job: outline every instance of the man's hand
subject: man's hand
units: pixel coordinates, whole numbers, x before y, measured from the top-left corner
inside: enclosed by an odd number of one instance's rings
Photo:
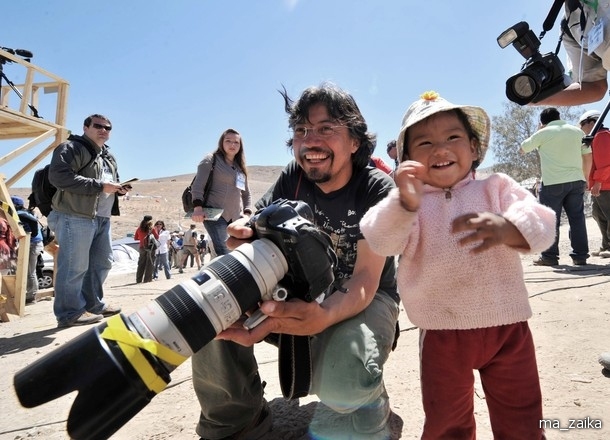
[[[402,207],[408,211],[416,212],[419,208],[423,191],[423,183],[419,177],[425,170],[425,166],[419,162],[408,160],[401,163],[396,170],[394,179],[396,184],[399,189],[399,197]]]
[[[595,182],[591,188],[591,190],[590,191],[592,196],[597,197],[600,195],[601,188],[602,184],[601,182]]]
[[[123,188],[119,183],[109,182],[104,182],[103,185],[103,192],[109,194],[120,193],[121,195],[125,194],[126,190],[125,192]]]
[[[327,327],[325,323],[326,310],[316,301],[308,302],[294,299],[286,302],[276,301],[266,301],[261,304],[261,311],[268,317],[252,330],[245,329],[240,322],[217,335],[216,339],[223,340],[230,340],[244,346],[250,346],[262,340],[270,333],[281,333],[295,335],[314,335],[321,332]]]
[[[452,223],[452,233],[468,232],[469,233],[460,239],[459,244],[465,246],[474,243],[479,243],[472,248],[471,252],[477,254],[498,245],[506,245],[511,247],[526,248],[530,247],[518,229],[511,223],[502,216],[488,212],[481,213],[471,213],[460,216],[454,219]]]

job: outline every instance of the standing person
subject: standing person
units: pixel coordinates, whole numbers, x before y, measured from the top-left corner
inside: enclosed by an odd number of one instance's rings
[[[602,125],[596,133],[592,142],[592,162],[590,171],[588,176],[588,187],[591,193],[592,199],[592,216],[596,222],[600,230],[601,236],[601,244],[599,250],[592,251],[591,255],[606,258],[610,258],[610,132],[607,127]],[[579,120],[581,128],[585,133],[589,134],[600,116],[600,112],[595,110],[591,110],[584,113]]]
[[[534,150],[538,150],[541,167],[541,186],[539,192],[539,201],[556,212],[555,241],[551,247],[542,252],[540,257],[534,261],[534,265],[545,266],[555,266],[559,264],[559,230],[562,208],[567,215],[570,227],[570,240],[572,248],[570,255],[574,265],[585,265],[589,256],[588,240],[584,210],[584,194],[586,187],[585,175],[588,175],[591,162],[591,149],[581,143],[585,132],[560,119],[560,114],[557,109],[551,107],[543,110],[540,115],[540,127],[538,131],[521,143],[520,153],[525,154]]]
[[[203,265],[204,263],[205,256],[207,252],[207,246],[208,246],[205,234],[200,234],[199,239],[197,243],[197,251],[200,257],[201,264]]]
[[[171,239],[170,244],[170,261],[172,268],[176,268],[180,269],[180,258],[182,243],[180,236],[178,231],[175,231],[170,234]]]
[[[166,278],[171,280],[170,265],[168,257],[169,249],[169,243],[171,240],[170,232],[166,230],[165,223],[161,220],[157,220],[154,225],[154,227],[157,232],[159,245],[156,251],[155,266],[153,277],[154,279],[158,279],[158,270],[163,268]]]
[[[565,89],[537,103],[536,105],[573,106],[589,103],[596,102],[604,98],[608,89],[607,75],[610,68],[610,39],[606,36],[610,35],[610,3],[604,2],[580,0],[582,1],[565,1],[565,16],[561,26],[561,41],[568,57],[567,70],[573,82]]]
[[[293,335],[311,335],[312,363],[311,394],[316,394],[323,403],[338,413],[351,415],[353,430],[370,439],[388,438],[388,422],[391,412],[383,378],[383,368],[395,341],[399,299],[396,290],[394,258],[374,255],[361,234],[358,223],[365,211],[385,197],[393,185],[392,178],[376,169],[367,167],[371,144],[375,141],[353,97],[334,85],[325,83],[305,90],[297,101],[292,101],[284,91],[285,108],[293,135],[287,144],[293,149],[295,160],[286,167],[277,180],[255,206],[261,209],[279,198],[301,200],[309,204],[315,216],[315,224],[330,235],[339,263],[334,269],[336,282],[321,303],[296,300],[285,302],[265,301],[260,308],[269,317],[251,331],[237,328],[229,328],[192,357],[193,384],[202,409],[196,432],[205,439],[236,438],[263,439],[272,426],[271,414],[265,400],[252,345],[272,332]],[[336,432],[333,423],[314,420],[310,429],[313,438],[349,438],[350,432]],[[243,239],[251,238],[252,232],[243,219],[229,226],[231,236]]]
[[[154,268],[154,260],[159,236],[157,229],[153,227],[153,217],[149,215],[145,215],[134,234],[134,239],[139,241],[139,256],[136,275],[136,283],[151,282],[153,278]]]
[[[192,216],[194,222],[202,222],[212,242],[216,255],[219,256],[228,253],[226,242],[228,236],[226,230],[229,223],[240,218],[242,212],[251,214],[251,197],[248,180],[246,162],[242,137],[236,130],[229,128],[223,132],[219,139],[216,151],[208,155],[199,163],[195,180],[192,186],[192,193],[194,209]],[[205,200],[206,206],[223,209],[222,215],[216,220],[208,219],[203,210]],[[212,172],[208,193],[204,195],[204,188]]]
[[[56,256],[57,264],[55,287],[54,311],[59,327],[90,324],[100,321],[104,317],[118,314],[122,309],[106,303],[103,298],[103,284],[112,266],[113,258],[111,239],[110,215],[119,215],[119,196],[125,194],[131,187],[120,185],[117,162],[106,144],[112,128],[110,120],[103,115],[94,114],[84,119],[83,136],[71,136],[54,150],[49,171],[49,182],[57,188],[52,204],[52,210],[48,217],[48,225],[55,234],[55,239],[59,246]]]
[[[30,242],[27,273],[26,298],[25,297],[26,304],[35,303],[37,293],[39,288],[38,283],[38,277],[36,271],[38,256],[43,252],[43,240],[42,233],[38,219],[29,211],[24,208],[24,200],[20,197],[12,195],[11,199],[16,210],[20,221],[25,231],[30,233]]]
[[[12,261],[15,257],[15,249],[18,243],[7,220],[0,216],[0,274],[9,274],[12,266]]]
[[[505,174],[495,174],[484,180],[474,180],[475,169],[483,161],[490,137],[490,119],[483,108],[452,104],[433,92],[427,92],[409,107],[404,117],[397,143],[401,162],[395,176],[396,190],[366,213],[360,224],[363,233],[372,250],[383,255],[399,255],[398,282],[402,300],[410,321],[420,329],[420,375],[425,422],[421,439],[472,439],[476,438],[473,399],[474,391],[473,368],[479,371],[489,411],[494,439],[543,439],[541,394],[533,340],[526,320],[532,316],[519,253],[545,249],[553,240],[554,212],[536,201],[532,194]]]
[[[386,150],[387,151],[387,155],[393,160],[395,170],[398,167],[399,163],[397,156],[396,140],[392,140],[388,142]]]
[[[189,229],[184,235],[183,243],[182,248],[182,257],[181,264],[179,269],[179,273],[183,273],[183,268],[185,268],[189,257],[194,258],[200,271],[201,267],[201,261],[196,247],[197,245],[197,238],[198,234],[196,230],[196,224],[191,224]]]

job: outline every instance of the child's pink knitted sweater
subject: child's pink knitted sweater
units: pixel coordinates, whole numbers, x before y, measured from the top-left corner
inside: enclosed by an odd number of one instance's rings
[[[495,174],[484,180],[474,180],[470,175],[448,191],[425,185],[420,208],[416,213],[408,212],[400,206],[397,189],[393,189],[388,196],[367,212],[360,225],[367,242],[375,252],[381,255],[400,255],[397,277],[399,292],[410,321],[421,329],[473,329],[510,324],[527,320],[532,314],[524,281],[519,252],[535,253],[545,250],[553,243],[555,235],[555,215],[552,210],[540,204],[532,195],[506,174]],[[451,233],[451,221],[459,215],[475,212],[489,212],[500,214],[517,227],[529,244],[530,249],[515,249],[501,244],[476,255],[469,252],[470,246],[459,246],[458,241],[465,233]]]

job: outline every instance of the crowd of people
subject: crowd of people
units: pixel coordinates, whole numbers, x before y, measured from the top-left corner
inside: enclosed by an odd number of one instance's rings
[[[311,351],[309,392],[335,412],[349,415],[353,433],[370,438],[389,438],[390,399],[385,386],[384,367],[398,341],[399,303],[419,330],[420,381],[425,417],[422,439],[475,438],[472,370],[479,370],[495,438],[544,439],[542,400],[534,342],[527,322],[532,314],[523,277],[521,253],[541,253],[532,264],[551,267],[559,264],[559,227],[563,209],[569,221],[572,264],[585,266],[591,257],[610,258],[610,131],[601,125],[589,145],[582,143],[602,114],[594,109],[582,114],[577,127],[563,120],[554,106],[541,110],[538,130],[519,145],[522,155],[537,150],[541,163],[540,187],[536,196],[502,173],[478,180],[475,175],[490,143],[491,121],[484,108],[454,104],[434,92],[427,92],[408,106],[396,139],[389,140],[386,151],[392,167],[373,154],[377,140],[351,95],[332,83],[306,88],[296,100],[281,92],[291,134],[287,144],[295,156],[260,200],[252,203],[243,137],[232,127],[222,132],[215,149],[200,160],[192,187],[194,209],[189,230],[169,232],[164,221],[145,214],[133,236],[140,243],[136,283],[154,281],[162,270],[167,280],[188,266],[200,269],[208,252],[221,257],[254,234],[249,222],[253,213],[279,199],[302,200],[312,207],[313,223],[328,236],[338,262],[333,268],[335,281],[317,301],[265,301],[259,306],[268,318],[251,330],[236,325],[226,329],[192,356],[192,382],[201,410],[195,432],[203,439],[263,439],[272,428],[272,413],[265,398],[253,346],[278,334],[306,337]],[[84,119],[83,136],[72,136],[54,150],[49,179],[58,188],[48,220],[58,245],[54,309],[59,328],[96,323],[122,310],[104,300],[103,285],[112,263],[110,216],[119,214],[119,197],[132,187],[120,184],[117,163],[106,144],[113,126],[107,117],[96,113]],[[577,83],[540,104],[569,105],[592,101],[606,85],[607,51],[604,44],[590,50],[599,54],[593,58],[579,50]],[[566,20],[579,23],[563,41],[571,58],[592,25],[588,21],[591,5],[582,3],[579,10],[566,9]],[[584,213],[584,194],[591,193],[593,216],[601,233],[601,243],[590,253]],[[30,258],[34,259],[42,249],[36,224],[26,216],[21,198],[12,200],[31,236]],[[349,438],[348,434],[314,417],[309,430],[315,438]],[[35,299],[36,283],[28,268],[27,302]],[[600,363],[610,370],[610,354],[601,354]],[[606,5],[597,10],[607,16]],[[451,279],[437,274],[452,273]]]

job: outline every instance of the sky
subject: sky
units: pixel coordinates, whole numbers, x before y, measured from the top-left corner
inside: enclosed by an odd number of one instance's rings
[[[352,94],[378,142],[375,154],[391,164],[386,154],[386,143],[397,137],[404,112],[424,91],[434,90],[453,103],[482,106],[491,116],[503,114],[506,79],[520,70],[524,60],[511,45],[502,50],[495,40],[503,31],[520,21],[527,21],[538,36],[552,2],[517,0],[506,2],[481,1],[339,0],[111,0],[104,2],[84,2],[76,0],[23,0],[3,2],[0,46],[32,51],[32,63],[70,82],[66,126],[76,134],[82,134],[83,120],[92,112],[107,115],[114,126],[108,144],[118,160],[121,178],[148,179],[194,173],[200,160],[215,149],[224,129],[233,128],[241,133],[248,165],[284,165],[293,158],[285,143],[289,135],[283,100],[278,91],[284,87],[292,98],[297,98],[304,89],[329,80]],[[50,143],[44,143],[6,164],[0,172],[11,177]],[[3,72],[15,85],[25,82],[25,69],[14,63],[5,63]],[[559,22],[542,40],[541,53],[554,52],[559,36]],[[38,112],[44,119],[54,119],[55,100],[51,96],[41,97]],[[0,141],[0,157],[26,141]],[[14,186],[30,186],[33,169]],[[489,152],[481,167],[493,166],[494,159]],[[47,81],[47,77],[35,77],[35,81]],[[565,53],[559,55],[565,66]],[[40,165],[50,162],[50,155]]]

